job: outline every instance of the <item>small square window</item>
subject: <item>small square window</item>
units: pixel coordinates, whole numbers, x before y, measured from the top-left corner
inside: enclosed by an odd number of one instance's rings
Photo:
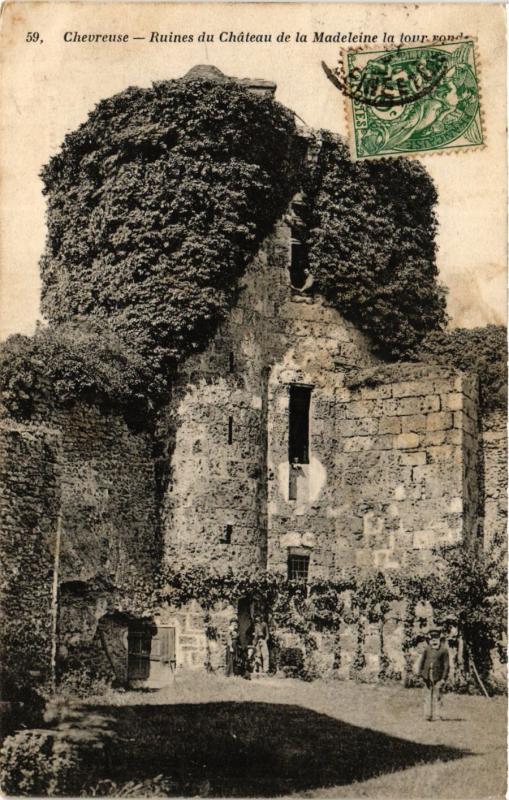
[[[309,556],[305,555],[300,555],[290,554],[288,557],[288,580],[294,580],[306,583],[308,578],[309,564]]]

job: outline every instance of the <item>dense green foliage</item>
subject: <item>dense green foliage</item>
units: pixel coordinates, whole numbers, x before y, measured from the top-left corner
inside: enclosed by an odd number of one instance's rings
[[[33,688],[48,687],[50,680],[51,636],[51,620],[50,607],[53,570],[53,559],[44,540],[39,519],[45,519],[51,512],[51,502],[43,500],[38,506],[12,504],[9,509],[7,502],[2,510],[2,525],[0,529],[0,549],[2,562],[0,651],[2,655],[0,666],[0,690],[2,699],[24,704],[29,716],[38,705],[38,699]],[[2,451],[0,483],[4,492],[6,473],[11,464],[12,452],[7,445]],[[15,514],[22,518],[25,526],[13,531],[9,514]],[[30,473],[27,469],[26,481],[30,481]],[[48,450],[46,456],[51,457]]]
[[[453,330],[432,332],[426,337],[417,353],[419,360],[454,366],[458,369],[469,372],[474,372],[479,375],[481,408],[485,413],[497,409],[506,409],[507,403],[507,327],[500,325],[489,325],[482,328],[465,329],[459,328]]]
[[[112,734],[108,728],[110,718],[62,700],[50,701],[43,717],[49,729],[22,730],[4,740],[1,752],[2,776],[2,787],[9,795],[34,796],[78,796],[82,787],[95,779],[105,762],[104,749]]]
[[[430,178],[419,162],[402,159],[372,162],[351,162],[346,147],[339,138],[322,131],[322,145],[317,165],[307,182],[310,204],[308,249],[310,268],[321,290],[332,304],[369,336],[377,353],[392,359],[399,358],[418,343],[428,331],[438,328],[445,322],[445,293],[436,281],[438,273],[435,261],[435,241],[436,219],[433,211],[438,196]]]
[[[142,355],[122,346],[116,336],[89,323],[80,325],[69,323],[39,329],[33,337],[18,335],[10,337],[0,349],[0,385],[2,389],[2,402],[12,415],[18,417],[30,416],[36,398],[44,398],[48,403],[63,407],[78,401],[97,404],[101,407],[119,409],[134,420],[137,414],[143,416],[150,402],[145,389],[149,374]]]
[[[452,621],[456,626],[459,634],[464,640],[467,648],[466,661],[473,660],[484,679],[489,677],[492,651],[497,648],[500,659],[504,662],[508,661],[503,642],[506,637],[507,615],[507,590],[506,549],[503,543],[495,540],[487,550],[483,551],[473,547],[457,546],[442,550],[441,554],[444,560],[439,576],[439,580],[431,595],[431,601],[439,617],[446,623]]]
[[[232,81],[218,82],[203,79],[160,82],[147,89],[131,88],[98,104],[85,123],[66,137],[61,152],[50,160],[42,175],[48,202],[48,239],[41,267],[43,286],[43,310],[53,323],[91,316],[110,326],[128,346],[144,356],[154,375],[169,373],[178,362],[208,342],[233,302],[238,279],[259,245],[288,204],[295,189],[304,149],[303,141],[295,135],[294,115],[268,97],[256,96]]]
[[[440,549],[435,574],[415,575],[373,573],[365,574],[355,571],[343,571],[335,580],[313,579],[306,585],[297,581],[288,581],[284,575],[269,573],[256,576],[246,572],[219,574],[200,566],[177,572],[169,565],[162,568],[153,581],[142,579],[125,587],[119,598],[120,608],[136,616],[150,616],[166,603],[177,608],[195,599],[207,613],[218,603],[226,602],[235,606],[241,598],[251,597],[268,620],[273,635],[272,650],[279,650],[278,632],[289,631],[299,638],[304,656],[300,677],[311,678],[316,674],[313,655],[318,646],[317,634],[324,633],[334,638],[334,671],[341,666],[341,636],[344,625],[354,626],[357,632],[356,652],[350,671],[351,678],[361,678],[366,665],[365,652],[366,629],[368,624],[378,626],[380,665],[378,679],[400,679],[385,651],[384,627],[395,601],[403,601],[405,606],[403,651],[406,655],[405,682],[412,683],[412,669],[417,647],[426,637],[426,621],[420,618],[419,606],[428,603],[435,623],[441,626],[452,647],[464,646],[462,662],[457,664],[456,688],[479,688],[469,666],[471,658],[488,686],[493,649],[498,648],[500,658],[504,661],[506,656],[501,644],[505,631],[507,608],[505,592],[505,561],[500,554],[500,543],[495,542],[487,552],[456,546]]]
[[[318,162],[305,159],[306,143],[296,129],[292,114],[268,96],[260,97],[225,76],[192,77],[162,82],[146,89],[132,88],[99,103],[84,124],[67,136],[60,151],[41,173],[48,202],[46,251],[41,261],[43,310],[53,325],[92,319],[109,342],[113,333],[117,341],[115,358],[108,358],[100,345],[96,358],[85,358],[80,342],[74,355],[66,345],[49,352],[49,340],[12,344],[1,377],[25,408],[39,382],[37,365],[47,356],[56,362],[47,378],[57,398],[109,398],[119,407],[139,403],[141,385],[145,398],[158,402],[163,398],[175,368],[189,354],[205,347],[235,300],[238,278],[299,187],[307,197],[309,263],[318,287],[335,306],[369,335],[377,352],[396,359],[444,320],[444,296],[436,281],[435,250],[435,190],[422,166],[402,159],[373,163],[352,163],[342,141],[324,132]],[[120,351],[126,355],[127,369],[122,376],[117,368]],[[28,362],[33,358],[35,376],[31,376]]]

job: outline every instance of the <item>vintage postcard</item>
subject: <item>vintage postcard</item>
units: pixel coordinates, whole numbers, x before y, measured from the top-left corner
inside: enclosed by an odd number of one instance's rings
[[[507,640],[507,252],[506,13],[502,5],[441,4],[73,2],[10,2],[0,8],[0,231],[1,787],[5,797],[127,797],[502,798],[506,794]]]

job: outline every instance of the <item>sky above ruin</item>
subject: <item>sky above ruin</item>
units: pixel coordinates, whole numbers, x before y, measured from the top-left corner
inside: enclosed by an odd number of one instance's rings
[[[487,145],[484,150],[421,157],[434,180],[439,194],[438,264],[442,281],[449,287],[448,310],[454,325],[469,326],[506,322],[506,296],[505,16],[502,6],[416,6],[260,4],[212,5],[45,3],[8,4],[2,16],[0,103],[4,114],[0,123],[0,338],[16,332],[31,333],[39,317],[40,280],[38,263],[45,241],[45,204],[39,170],[58,149],[66,133],[78,127],[97,102],[132,85],[148,86],[154,81],[180,77],[196,64],[213,64],[230,76],[264,78],[278,83],[276,98],[299,115],[308,125],[347,134],[342,96],[326,78],[319,63],[337,64],[339,45],[312,43],[314,31],[375,34],[392,33],[398,41],[401,34],[476,34],[481,58],[482,102]],[[65,32],[84,34],[128,33],[129,43],[95,44],[63,41]],[[272,43],[219,42],[221,32],[238,36],[239,32],[272,33]],[[153,33],[193,35],[193,42],[150,42]],[[38,31],[44,43],[26,43],[26,31]],[[203,30],[214,35],[215,42],[197,42]],[[277,43],[276,36],[283,31],[292,37],[289,43]],[[308,42],[295,42],[296,32],[308,34]],[[132,36],[145,36],[145,40],[133,41]]]

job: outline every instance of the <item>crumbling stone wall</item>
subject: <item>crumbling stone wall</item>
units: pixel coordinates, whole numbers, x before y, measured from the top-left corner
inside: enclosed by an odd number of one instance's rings
[[[456,543],[473,534],[477,505],[476,469],[477,427],[476,384],[472,379],[447,368],[405,367],[406,377],[401,379],[402,365],[384,368],[384,381],[376,386],[363,386],[363,373],[357,376],[357,388],[347,388],[339,371],[326,396],[319,385],[312,392],[311,450],[310,463],[301,469],[304,473],[295,502],[289,499],[285,432],[287,428],[287,375],[275,379],[269,464],[277,476],[270,489],[269,566],[285,571],[288,547],[308,548],[311,576],[332,578],[337,567],[420,570],[428,570],[433,560],[432,549],[438,545]],[[313,383],[313,375],[306,373],[303,381]],[[373,371],[364,373],[368,383]]]
[[[480,477],[484,492],[484,502],[480,509],[483,514],[484,538],[484,544],[487,549],[494,540],[505,541],[507,526],[507,417],[503,411],[496,411],[483,417],[481,439],[480,437],[481,452]]]
[[[161,608],[155,616],[158,626],[175,628],[176,647],[176,669],[208,669],[214,671],[224,671],[226,660],[226,639],[229,621],[237,614],[237,609],[226,603],[218,603],[207,612],[194,600],[181,607],[175,608],[170,605]],[[172,682],[173,676],[167,665],[152,663],[150,679],[146,682],[148,686],[165,686]]]
[[[40,594],[21,593],[27,619],[40,601],[40,624],[48,626],[54,538],[60,513],[62,540],[59,568],[61,665],[71,664],[81,649],[103,671],[111,667],[119,680],[125,679],[127,622],[110,616],[117,587],[127,586],[133,577],[154,575],[162,555],[174,568],[201,565],[217,570],[286,571],[290,552],[308,554],[310,577],[334,578],[340,569],[426,571],[432,567],[434,546],[466,541],[478,533],[479,475],[484,475],[487,538],[500,529],[505,497],[503,490],[505,436],[498,417],[484,424],[480,457],[476,380],[450,368],[408,364],[382,365],[373,357],[363,336],[312,290],[300,293],[290,286],[291,229],[283,220],[246,270],[235,309],[205,352],[188,359],[175,382],[171,403],[160,413],[156,432],[132,432],[121,417],[81,405],[65,410],[40,406],[25,424],[6,418],[2,428],[9,467],[5,475],[6,543],[34,539],[41,551],[42,573],[30,581]],[[235,610],[225,606],[206,613],[193,603],[183,609],[162,609],[160,624],[175,628],[178,668],[223,668],[226,627]],[[383,669],[402,674],[408,667],[402,650],[404,610],[393,608],[382,630],[363,622],[364,677],[376,677]],[[311,388],[308,463],[298,464],[294,475],[288,458],[289,393],[292,384]],[[341,676],[347,677],[358,668],[359,625],[344,623],[341,632]],[[337,658],[338,641],[323,632],[314,657],[318,671],[327,673]],[[152,680],[167,682],[168,674]]]
[[[19,685],[48,682],[50,675],[51,647],[51,594],[54,546],[60,498],[59,432],[40,426],[30,430],[12,421],[0,429],[0,540],[2,571],[2,595],[1,599],[2,621],[1,645],[3,666],[7,672],[15,674]]]
[[[166,490],[162,513],[166,557],[173,562],[186,565],[201,563],[223,570],[230,566],[264,570],[267,562],[267,495],[272,474],[267,459],[272,422],[271,369],[292,371],[294,377],[307,371],[325,392],[337,362],[348,365],[373,363],[364,338],[333,309],[325,306],[320,299],[293,292],[290,285],[289,264],[291,244],[290,228],[283,222],[266,242],[246,272],[235,309],[205,353],[187,360],[174,389],[172,402],[161,420],[159,436],[168,442],[166,454]]]
[[[148,574],[158,560],[159,553],[154,473],[151,436],[147,433],[131,431],[122,418],[114,415],[105,416],[95,409],[77,406],[54,421],[62,428],[62,555],[61,580],[105,580],[117,585],[128,581],[130,575]]]
[[[172,564],[187,567],[200,563],[218,570],[245,568],[254,571],[267,569],[286,573],[289,553],[308,554],[310,578],[334,578],[340,569],[428,571],[434,562],[433,547],[463,541],[476,534],[478,429],[477,380],[449,368],[417,364],[382,365],[372,355],[363,336],[317,294],[295,291],[290,284],[291,230],[284,220],[269,238],[247,270],[235,309],[205,353],[189,359],[181,372],[170,405],[161,418],[158,436],[168,444],[161,460],[166,476],[162,514],[165,556]],[[402,648],[404,613],[396,608],[385,623],[380,651],[380,630],[365,623],[365,675],[377,676],[382,668],[403,675],[407,666]],[[311,387],[309,463],[299,464],[293,476],[289,458],[289,391],[292,384]],[[177,634],[177,659],[189,666],[201,666],[209,645],[188,622],[175,622],[183,636],[181,653]],[[347,677],[355,667],[358,625],[343,625],[341,674]],[[315,656],[323,673],[332,669],[335,645],[325,633]],[[296,497],[289,497],[292,478]]]
[[[199,562],[222,569],[231,566],[285,571],[290,547],[310,554],[310,575],[333,578],[338,567],[427,569],[436,545],[456,542],[473,535],[478,506],[476,463],[478,430],[476,381],[449,368],[407,364],[381,367],[384,379],[372,379],[378,365],[362,336],[319,296],[295,292],[290,285],[290,229],[283,221],[248,269],[237,305],[228,321],[205,353],[187,361],[166,416],[168,482],[163,513],[166,557],[185,566]],[[292,384],[311,386],[309,463],[299,464],[293,476],[288,454],[289,389]],[[296,483],[296,499],[290,499],[290,479]]]
[[[60,591],[59,636],[63,660],[82,646],[97,644],[97,624],[108,607],[114,605],[115,588],[126,587],[135,576],[151,577],[160,557],[152,442],[149,433],[131,431],[121,416],[102,414],[97,408],[79,405],[59,410],[40,404],[30,419],[21,424],[4,415],[1,425],[3,480],[2,508],[3,518],[2,560],[7,572],[12,571],[11,584],[3,604],[5,614],[23,621],[37,639],[38,628],[44,628],[44,655],[38,668],[45,673],[42,680],[49,677],[50,609],[58,520],[60,516],[61,544],[57,568]],[[25,569],[21,568],[12,548],[28,548]],[[29,635],[27,659],[32,651]]]

